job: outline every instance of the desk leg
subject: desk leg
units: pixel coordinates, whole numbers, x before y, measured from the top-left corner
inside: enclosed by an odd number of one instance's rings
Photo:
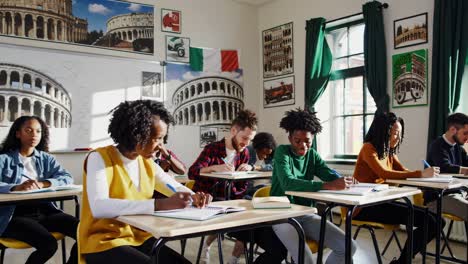
[[[408,213],[409,211],[408,217],[408,221],[406,226],[407,232],[407,259],[407,263],[411,264],[412,262],[413,256],[412,251],[413,239],[413,235],[414,215],[414,209],[413,205],[411,201],[408,197],[403,197],[408,207]]]
[[[437,192],[436,215],[436,241],[435,258],[435,262],[436,264],[440,264],[440,257],[441,255],[440,250],[441,232],[442,212],[441,213],[442,207],[442,199],[444,190]]]
[[[299,239],[298,254],[299,252],[298,259],[298,264],[304,264],[304,260],[305,242],[305,235],[303,230],[302,227],[297,220],[293,218],[289,218],[288,221],[288,223],[292,225],[296,230],[298,234]]]
[[[230,200],[231,196],[231,187],[232,183],[229,179],[228,181],[227,179],[226,184],[227,189],[225,193],[226,195],[225,200],[227,200],[225,201]]]
[[[327,219],[326,219],[331,210],[335,205],[333,204],[328,204],[321,219],[320,233],[319,240],[319,246],[317,258],[317,264],[322,264],[323,260],[322,259],[323,257],[324,243],[326,228],[326,223]]]
[[[352,225],[352,218],[355,207],[356,206],[347,206],[346,220],[345,223],[345,263],[347,264],[351,264],[352,262],[352,256],[351,254],[352,250],[351,245]]]
[[[80,217],[80,205],[78,200],[78,196],[74,196],[75,206],[75,217],[79,219]]]
[[[219,233],[217,234],[218,244],[218,248],[219,260],[219,264],[223,264],[223,260],[222,245],[223,233]]]
[[[166,241],[164,238],[160,238],[154,243],[151,254],[152,258],[152,263],[157,264],[159,263],[159,255],[161,248],[165,245]]]
[[[427,220],[429,216],[429,210],[426,206],[426,208],[424,208],[424,216],[425,214],[424,221],[424,230],[423,241],[427,241],[428,224],[428,220]],[[422,256],[422,264],[426,264],[427,248],[427,243],[424,243],[421,254]]]
[[[249,230],[250,240],[249,251],[248,262],[249,264],[253,263],[254,255],[254,240],[255,242],[254,237],[254,229],[250,229],[252,230]]]

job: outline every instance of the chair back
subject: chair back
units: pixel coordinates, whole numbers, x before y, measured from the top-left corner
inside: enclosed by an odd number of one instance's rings
[[[260,188],[255,192],[253,196],[254,198],[257,197],[266,197],[270,196],[270,194],[271,186],[265,186]]]
[[[185,183],[185,187],[186,187],[191,190],[193,190],[194,184],[195,184],[195,180],[190,180]]]

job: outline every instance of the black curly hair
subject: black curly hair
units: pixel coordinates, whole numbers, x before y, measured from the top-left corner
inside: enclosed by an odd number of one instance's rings
[[[7,136],[0,146],[0,153],[6,153],[12,151],[21,149],[21,141],[16,136],[17,131],[19,131],[26,122],[30,120],[34,119],[38,121],[41,127],[41,139],[39,143],[35,148],[40,151],[49,152],[49,130],[47,124],[40,118],[36,116],[21,116],[14,121],[9,131]]]
[[[400,145],[403,141],[404,137],[404,129],[405,127],[403,118],[397,117],[392,111],[387,113],[379,114],[375,116],[373,121],[365,137],[364,141],[372,144],[376,150],[379,158],[381,160],[388,156],[391,156],[398,153]],[[389,141],[391,133],[391,129],[396,122],[400,122],[402,129],[399,144],[394,148],[389,147]]]
[[[110,112],[111,116],[108,132],[116,144],[124,151],[133,151],[139,143],[145,145],[151,137],[154,116],[158,116],[161,120],[167,124],[169,129],[170,124],[174,124],[174,120],[172,116],[164,106],[163,103],[151,100],[137,100],[135,101],[126,101],[121,103]]]
[[[316,112],[311,112],[308,110],[303,110],[300,108],[296,108],[298,109],[287,111],[285,113],[285,117],[282,118],[280,122],[280,128],[284,129],[291,135],[294,131],[301,130],[310,132],[314,135],[319,133],[323,130],[319,120],[316,116]]]
[[[276,146],[276,142],[272,134],[266,132],[263,132],[256,134],[252,141],[253,148],[256,150],[264,149],[265,148],[275,150]]]
[[[244,128],[249,128],[252,130],[256,131],[257,129],[258,120],[255,113],[247,109],[238,112],[237,116],[235,118],[232,122],[231,126],[237,126],[241,128],[241,130],[246,129]]]

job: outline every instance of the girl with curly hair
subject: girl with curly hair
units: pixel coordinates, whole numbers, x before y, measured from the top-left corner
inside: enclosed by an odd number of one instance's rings
[[[180,184],[162,170],[152,159],[155,152],[167,134],[168,128],[173,122],[173,118],[161,102],[146,100],[125,101],[111,111],[111,117],[108,131],[115,144],[97,149],[89,154],[84,163],[83,186],[83,199],[82,214],[79,232],[79,240],[81,252],[87,263],[151,263],[151,252],[156,240],[151,234],[118,221],[115,218],[121,215],[144,214],[152,215],[155,210],[166,210],[183,208],[189,205],[189,199],[193,200],[192,205],[202,207],[211,201],[211,196],[200,192],[195,193]],[[163,263],[190,263],[186,259],[168,247],[163,247],[159,254],[159,260]],[[157,199],[152,199],[154,189],[164,194],[169,198]],[[177,190],[176,194],[172,189]]]

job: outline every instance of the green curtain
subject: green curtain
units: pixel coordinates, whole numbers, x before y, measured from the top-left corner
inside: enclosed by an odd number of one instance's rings
[[[428,140],[428,145],[446,130],[446,117],[458,107],[460,101],[461,89],[461,85],[464,69],[464,65],[467,59],[468,45],[468,0],[435,0],[434,10],[433,39],[433,50],[432,73],[430,110]]]
[[[314,111],[314,105],[326,89],[329,79],[333,60],[330,48],[329,47],[325,38],[325,18],[314,18],[306,21],[306,30],[305,77],[305,108],[311,111]]]
[[[387,92],[387,60],[385,39],[385,35],[381,3],[377,1],[373,1],[363,5],[363,13],[365,26],[364,35],[364,57],[365,73],[368,89],[376,104],[377,108],[376,114],[377,113],[389,112],[389,96]]]

